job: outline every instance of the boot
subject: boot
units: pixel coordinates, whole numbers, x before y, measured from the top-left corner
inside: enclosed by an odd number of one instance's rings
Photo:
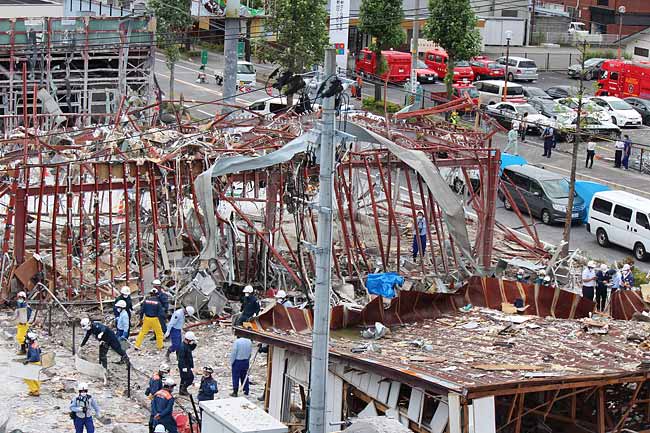
[[[170,358],[171,352],[168,348],[165,355],[165,358],[168,364],[170,362]]]
[[[16,353],[19,355],[25,355],[27,353],[26,350],[26,343],[25,345],[24,343],[20,345],[20,348],[18,352]]]
[[[237,397],[238,395],[237,391],[232,391],[234,392],[230,393],[230,396],[233,397]]]
[[[187,390],[187,386],[185,385],[181,385],[179,391],[179,395],[188,396],[189,394]]]

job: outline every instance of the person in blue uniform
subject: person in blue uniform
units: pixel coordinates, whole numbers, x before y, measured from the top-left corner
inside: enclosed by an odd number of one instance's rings
[[[214,395],[218,392],[218,388],[217,383],[212,376],[213,372],[213,368],[210,366],[205,366],[203,369],[203,376],[200,385],[198,395],[198,401],[214,400]]]
[[[194,333],[190,331],[187,331],[184,336],[183,342],[177,353],[178,363],[178,367],[181,379],[179,394],[182,395],[189,395],[187,388],[192,385],[194,378],[193,370],[194,366],[194,363],[192,351],[196,348],[197,339]]]
[[[109,348],[113,349],[117,354],[121,356],[120,362],[129,363],[129,357],[123,349],[115,333],[105,325],[96,321],[91,322],[89,318],[83,318],[81,321],[81,326],[86,332],[81,344],[83,348],[92,334],[100,343],[99,348],[99,363],[107,370],[107,356]]]
[[[151,408],[151,416],[153,420],[154,429],[156,425],[163,425],[169,433],[178,433],[177,426],[172,414],[175,400],[172,394],[173,389],[175,385],[175,381],[170,378],[166,378],[163,384],[163,388],[156,392],[152,401]]]

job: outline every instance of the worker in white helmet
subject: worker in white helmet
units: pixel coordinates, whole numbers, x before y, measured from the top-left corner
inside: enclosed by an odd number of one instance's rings
[[[193,351],[197,345],[197,339],[195,335],[191,330],[185,333],[183,341],[177,353],[178,367],[181,379],[179,393],[181,395],[189,395],[187,388],[192,385],[194,380],[193,367],[194,369]]]
[[[155,394],[151,404],[151,421],[150,426],[155,427],[159,425],[163,425],[169,433],[176,433],[178,432],[176,423],[172,415],[175,399],[172,394],[175,382],[172,378],[166,378],[163,383],[163,388]]]
[[[171,338],[171,346],[167,349],[166,356],[167,361],[169,362],[171,353],[176,351],[180,348],[181,342],[181,336],[184,324],[187,316],[192,316],[195,312],[194,307],[190,306],[186,306],[178,309],[174,312],[168,324],[167,330],[165,334],[165,338]]]
[[[259,302],[255,296],[253,287],[250,285],[246,285],[243,291],[243,296],[241,299],[241,313],[235,324],[237,326],[241,326],[244,322],[248,322],[253,317],[258,314],[260,310],[260,306]]]
[[[292,307],[294,306],[292,302],[287,298],[287,294],[284,290],[280,290],[276,293],[275,298],[277,303],[285,307]]]
[[[14,320],[16,323],[16,341],[19,346],[18,355],[25,355],[27,347],[25,342],[25,338],[29,329],[32,317],[32,310],[27,301],[27,294],[23,291],[21,291],[17,294],[16,307],[14,314]]]
[[[116,320],[119,315],[119,313],[116,306],[118,302],[122,300],[126,303],[125,311],[126,311],[130,319],[133,309],[133,305],[131,296],[131,289],[127,286],[123,286],[120,290],[120,294],[115,299],[113,310]]]
[[[99,363],[107,370],[108,356],[109,347],[121,356],[120,363],[128,363],[129,359],[116,334],[107,326],[97,321],[93,321],[91,322],[89,318],[83,318],[80,323],[82,328],[86,331],[86,333],[81,343],[80,348],[84,347],[92,334],[99,342]]]
[[[126,302],[122,298],[115,303],[115,308],[119,314],[116,318],[116,322],[117,336],[120,341],[128,340],[129,334],[130,325],[129,318],[128,314],[126,310],[127,306]]]
[[[167,331],[167,315],[169,308],[169,297],[165,290],[165,288],[162,283],[160,279],[156,279],[152,281],[152,287],[157,290],[158,298],[160,302],[162,310],[161,314],[159,316],[159,320],[161,327],[162,332],[164,335]]]
[[[158,350],[163,350],[163,333],[161,327],[159,318],[163,313],[163,308],[158,297],[158,290],[155,286],[150,289],[149,296],[141,303],[140,318],[142,323],[142,327],[135,341],[135,347],[139,350],[145,337],[152,329],[156,338],[156,343]]]
[[[634,287],[635,283],[634,275],[633,275],[631,266],[627,263],[623,265],[621,272],[621,287],[624,289],[630,289]]]
[[[70,411],[73,418],[75,429],[75,433],[83,433],[85,427],[86,433],[94,433],[93,415],[100,417],[100,411],[99,407],[93,398],[88,392],[88,384],[84,382],[80,382],[77,387],[78,395],[70,402]]]
[[[33,331],[29,331],[26,336],[25,341],[27,348],[27,355],[23,364],[41,365],[41,350],[37,342],[37,336]],[[36,397],[40,395],[40,380],[23,379],[25,383],[28,387],[29,391],[28,395]]]

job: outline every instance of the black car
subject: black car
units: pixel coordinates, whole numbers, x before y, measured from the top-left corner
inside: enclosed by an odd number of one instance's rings
[[[572,86],[560,85],[558,86],[554,86],[547,88],[546,93],[553,99],[558,99],[570,97],[577,97],[578,93],[578,89]]]
[[[588,81],[594,79],[598,79],[602,74],[602,64],[608,59],[600,58],[589,58],[584,63],[583,78]],[[582,68],[582,64],[573,64],[568,69],[568,76],[572,78],[580,78],[580,72]]]
[[[554,118],[556,116],[566,110],[555,101],[551,99],[530,98],[528,101],[534,108],[542,114],[550,118]]]
[[[526,98],[530,101],[532,99],[552,100],[553,98],[545,92],[545,91],[538,87],[530,86],[524,86],[523,89],[523,93]]]
[[[624,99],[627,103],[631,105],[642,117],[642,123],[646,125],[650,125],[650,101],[645,99],[634,97],[629,97]]]

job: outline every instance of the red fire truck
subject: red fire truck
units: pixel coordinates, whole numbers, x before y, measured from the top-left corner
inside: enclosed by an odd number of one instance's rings
[[[637,62],[613,60],[606,60],[602,66],[603,73],[598,82],[598,89],[595,94],[598,96],[613,96],[623,98],[635,96],[645,99],[650,99],[650,62]]]

